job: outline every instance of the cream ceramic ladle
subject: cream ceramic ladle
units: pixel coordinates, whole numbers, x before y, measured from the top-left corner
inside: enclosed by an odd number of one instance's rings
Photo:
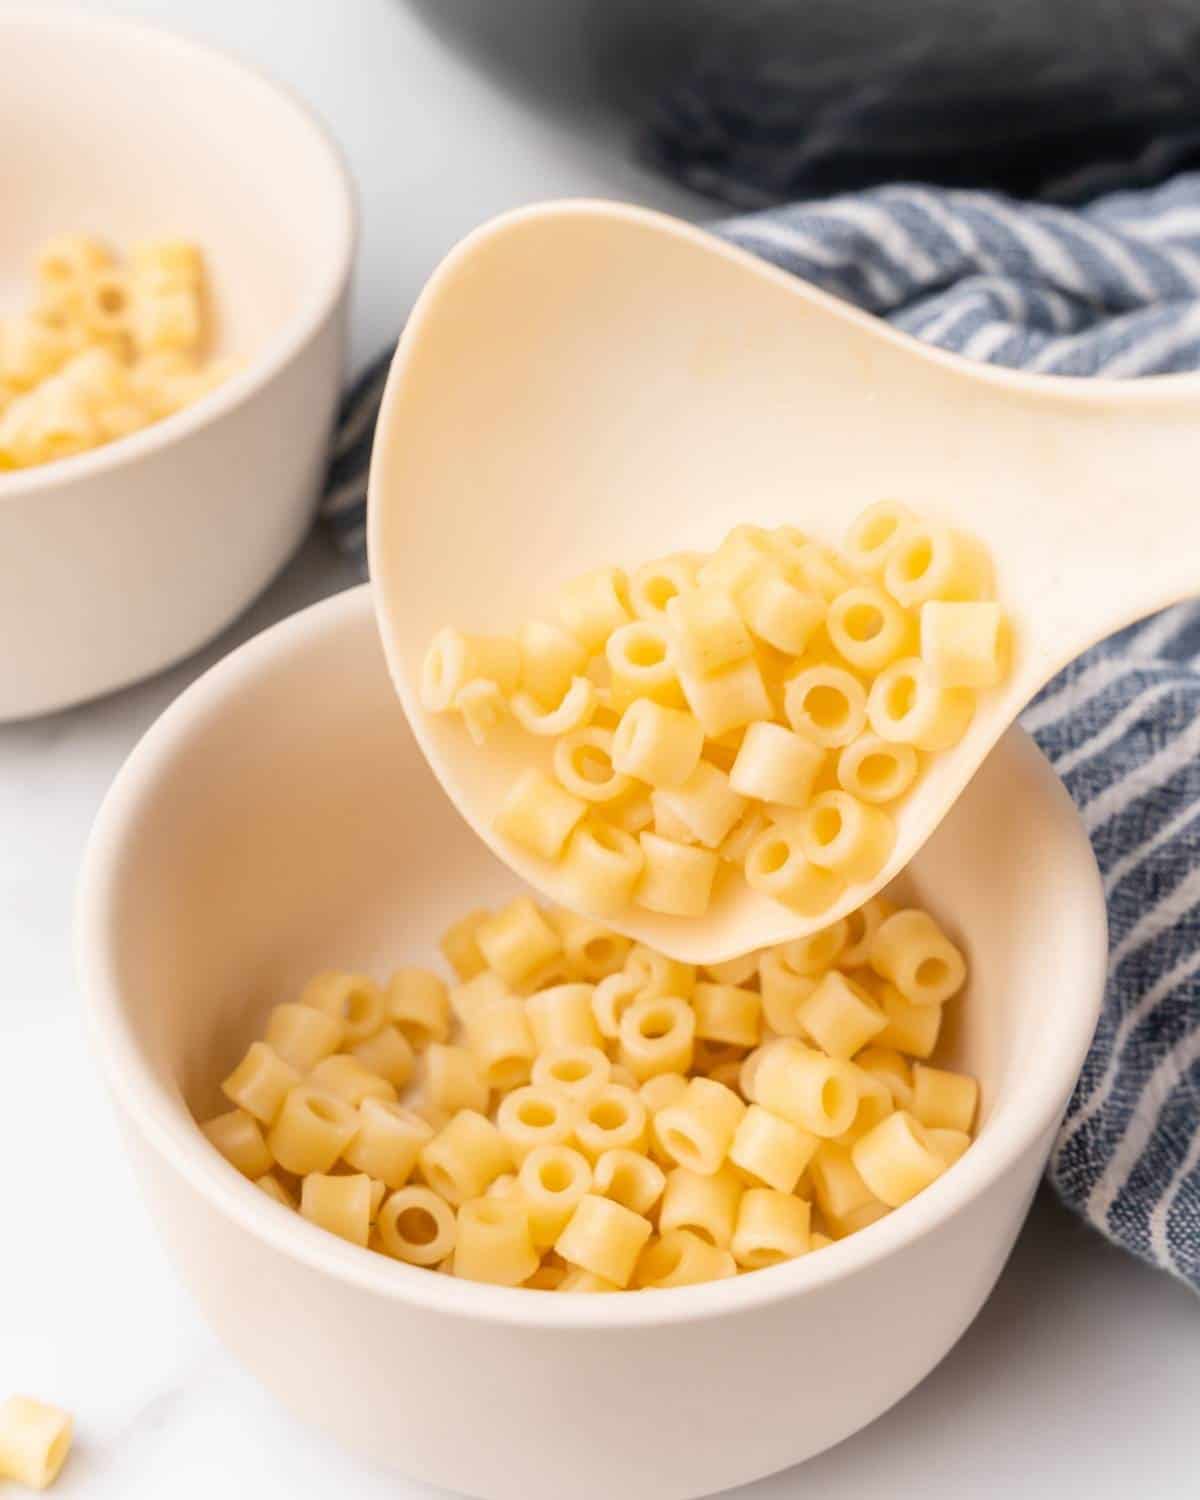
[[[502,795],[533,754],[549,765],[549,746],[513,728],[481,751],[456,716],[429,716],[417,695],[422,654],[441,625],[500,634],[547,607],[558,583],[605,562],[633,565],[670,551],[710,549],[737,523],[788,524],[835,543],[858,510],[886,496],[974,533],[989,547],[1012,630],[1012,671],[1003,686],[981,694],[974,722],[956,749],[932,758],[914,793],[896,809],[897,839],[887,866],[814,921],[756,894],[730,871],[704,918],[667,917],[632,907],[610,924],[683,960],[708,963],[805,934],[852,910],[896,875],[939,824],[1006,727],[1039,688],[1073,657],[1113,630],[1198,590],[1200,571],[1200,384],[1188,375],[1119,382],[1030,376],[970,362],[927,346],[688,224],[630,206],[574,200],[521,210],[482,226],[448,256],[426,285],[399,344],[385,393],[369,482],[369,550],[378,622],[392,677],[422,749],[445,789],[477,832],[519,875],[553,899],[565,899],[556,870],[495,835],[490,824]]]

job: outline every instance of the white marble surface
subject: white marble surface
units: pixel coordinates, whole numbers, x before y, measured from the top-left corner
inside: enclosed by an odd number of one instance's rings
[[[26,1388],[77,1412],[78,1447],[57,1493],[89,1500],[199,1500],[205,1496],[419,1498],[419,1486],[365,1468],[287,1416],[222,1351],[181,1292],[149,1227],[86,1052],[69,958],[72,884],[90,821],[110,778],[145,727],[195,675],[239,641],[295,608],[355,581],[318,537],[245,619],[197,660],[107,701],[27,725],[0,727],[0,1136],[0,1393]],[[1045,1198],[1038,1204],[996,1293],[960,1346],[919,1390],[867,1431],[807,1465],[746,1490],[760,1500],[820,1493],[824,1500],[964,1500],[1023,1494],[1184,1500],[1197,1494],[1200,1453],[1194,1402],[1200,1383],[1200,1313],[1186,1289],[1112,1251]],[[386,339],[436,258],[462,230],[496,209],[545,194],[600,192],[685,208],[684,200],[623,161],[595,130],[548,126],[515,97],[458,63],[395,0],[140,0],[121,10],[175,23],[265,65],[313,99],[344,144],[362,189],[365,237],[353,343],[360,359]],[[797,1351],[797,1401],[803,1400],[803,1351]]]

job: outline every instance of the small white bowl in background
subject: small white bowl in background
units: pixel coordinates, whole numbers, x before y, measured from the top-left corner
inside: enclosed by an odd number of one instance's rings
[[[215,1154],[192,1120],[222,1108],[217,1087],[276,1002],[293,996],[311,973],[334,966],[385,974],[399,962],[434,962],[437,935],[465,909],[511,897],[515,881],[451,807],[421,755],[388,678],[366,588],[302,612],[239,649],[186,691],[135,749],[102,808],[84,863],[77,914],[77,955],[92,1033],[151,1212],[184,1279],[229,1349],[297,1414],[327,1429],[356,1452],[430,1483],[494,1500],[681,1500],[763,1476],[811,1456],[864,1426],[907,1392],[949,1351],[991,1291],[1020,1227],[1098,1017],[1106,963],[1104,902],[1092,850],[1066,792],[1025,735],[1012,730],[905,877],[967,949],[972,974],[939,1056],[982,1077],[980,1136],[962,1159],[919,1197],[850,1239],[778,1267],[708,1286],[604,1296],[556,1295],[477,1284],[407,1266],[347,1244],[270,1201]]]
[[[343,375],[345,322],[355,243],[355,210],[351,185],[336,147],[303,103],[255,71],[207,47],[151,27],[76,14],[16,10],[0,14],[0,316],[20,310],[29,295],[31,259],[44,240],[69,231],[97,235],[120,251],[139,238],[168,233],[194,239],[205,250],[215,317],[215,352],[240,361],[236,374],[194,406],[113,444],[40,467],[0,475],[0,722],[61,708],[144,677],[193,651],[217,633],[255,597],[296,548],[311,522]]]

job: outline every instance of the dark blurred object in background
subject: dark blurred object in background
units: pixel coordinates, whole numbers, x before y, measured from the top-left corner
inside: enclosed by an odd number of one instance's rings
[[[641,157],[707,196],[745,208],[899,179],[1000,188],[1018,195],[1073,201],[1116,187],[1154,182],[1200,159],[1200,0],[408,0],[433,30],[544,107],[588,126],[623,120]]]

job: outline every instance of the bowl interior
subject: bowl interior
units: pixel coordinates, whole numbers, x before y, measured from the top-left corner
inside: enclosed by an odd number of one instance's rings
[[[472,906],[502,901],[519,890],[513,875],[477,840],[440,791],[413,738],[385,668],[365,588],[309,610],[241,649],[183,696],[137,750],[109,799],[85,877],[84,955],[101,1032],[120,1043],[120,1088],[141,1091],[165,1128],[191,1151],[195,1141],[187,1106],[206,1112],[222,1107],[217,1084],[260,1028],[264,1013],[322,968],[343,967],[385,974],[395,964],[437,962],[436,941],[445,924]],[[938,1058],[978,1074],[983,1082],[983,1140],[1011,1129],[1044,1130],[1064,1103],[1094,1022],[1104,964],[1103,908],[1090,849],[1067,796],[1026,736],[1015,730],[1006,738],[906,877],[911,895],[929,904],[969,954],[971,986],[951,1007]],[[212,1172],[234,1174],[213,1153]]]
[[[305,108],[252,71],[207,48],[150,28],[74,15],[44,16],[23,12],[0,18],[0,159],[3,163],[4,211],[0,218],[0,311],[22,308],[31,289],[31,260],[42,243],[56,234],[79,232],[99,236],[119,251],[143,236],[176,235],[197,241],[206,254],[212,292],[213,352],[245,359],[271,340],[340,267],[346,231],[346,192],[335,154]]]

